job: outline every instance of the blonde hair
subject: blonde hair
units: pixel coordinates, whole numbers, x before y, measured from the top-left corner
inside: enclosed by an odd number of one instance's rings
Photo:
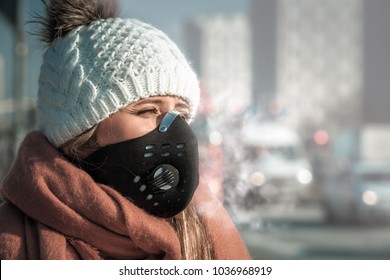
[[[168,220],[175,230],[179,238],[181,247],[181,258],[184,260],[210,260],[214,258],[210,239],[200,218],[194,206],[190,205],[185,210]],[[96,132],[98,128],[98,124],[84,133],[66,142],[61,148],[66,155],[78,161],[82,160],[84,158],[99,148],[96,137]]]
[[[195,208],[191,204],[183,211],[174,217],[170,219],[170,223],[173,225],[180,240],[181,246],[181,256],[183,260],[210,260],[214,258],[210,241],[210,239],[202,223],[199,218],[198,214]]]

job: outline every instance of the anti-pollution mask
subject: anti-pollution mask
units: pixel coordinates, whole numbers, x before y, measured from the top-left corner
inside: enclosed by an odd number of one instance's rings
[[[171,111],[166,114],[158,127],[144,136],[118,143],[106,146],[98,150],[79,163],[80,167],[90,174],[96,182],[110,186],[132,201],[137,206],[156,216],[167,218],[175,215],[184,210],[191,200],[199,182],[199,164],[197,139],[189,125],[178,111]]]

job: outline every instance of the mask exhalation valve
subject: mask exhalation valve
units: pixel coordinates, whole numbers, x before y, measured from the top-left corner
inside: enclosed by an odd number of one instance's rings
[[[162,192],[167,191],[177,186],[179,181],[179,173],[177,169],[171,165],[167,164],[161,164],[155,168],[147,178],[147,184],[155,191]]]

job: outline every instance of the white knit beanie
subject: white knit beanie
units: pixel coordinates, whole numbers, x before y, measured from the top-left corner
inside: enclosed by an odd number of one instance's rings
[[[80,26],[73,30],[65,36],[55,39],[44,55],[39,81],[38,100],[38,125],[40,129],[54,146],[58,147],[74,137],[81,134],[120,109],[143,98],[154,96],[171,95],[181,97],[189,103],[191,118],[195,115],[199,101],[199,84],[196,76],[183,55],[177,47],[164,33],[148,24],[132,19],[109,18],[95,21],[87,26]]]

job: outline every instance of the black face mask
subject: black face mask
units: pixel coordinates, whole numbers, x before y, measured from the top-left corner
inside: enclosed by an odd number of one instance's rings
[[[141,137],[106,146],[98,150],[79,163],[80,167],[89,173],[96,182],[110,186],[132,201],[136,205],[154,215],[165,218],[173,216],[184,210],[191,200],[199,181],[198,164],[199,166],[197,140],[195,134],[182,116],[177,111],[171,111],[164,116],[160,125],[156,129]]]

